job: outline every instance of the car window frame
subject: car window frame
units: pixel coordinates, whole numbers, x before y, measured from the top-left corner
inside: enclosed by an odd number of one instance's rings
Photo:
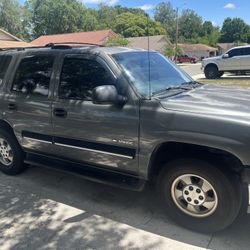
[[[8,92],[12,95],[16,96],[20,96],[28,98],[32,97],[36,99],[53,99],[54,82],[56,65],[57,63],[57,59],[58,57],[56,53],[51,53],[51,51],[45,51],[47,52],[42,51],[42,52],[39,51],[33,52],[28,51],[24,53],[17,55],[17,58],[15,62],[15,65],[12,76],[9,80],[8,87]],[[48,95],[46,96],[40,95],[26,94],[21,92],[15,91],[12,89],[17,72],[22,61],[26,58],[30,57],[33,56],[50,56],[54,57],[52,67],[50,79],[49,84]]]
[[[113,85],[115,85],[118,89],[117,82],[117,77],[115,74],[104,59],[99,56],[89,53],[81,53],[83,54],[77,53],[69,53],[71,54],[66,54],[62,55],[60,59],[61,63],[57,70],[57,85],[55,88],[54,94],[55,100],[68,101],[75,101],[90,102],[94,102],[91,100],[84,99],[68,98],[64,98],[60,97],[59,92],[60,94],[60,87],[62,72],[64,64],[64,60],[67,58],[80,59],[86,60],[95,61],[101,65],[109,74],[113,79]]]
[[[1,56],[5,57],[3,56],[8,57],[10,57],[10,60],[5,70],[4,75],[2,79],[2,82],[0,82],[0,87],[2,90],[5,86],[6,79],[8,78],[8,73],[10,69],[11,64],[12,66],[13,59],[13,55],[9,54],[0,54],[0,58]]]

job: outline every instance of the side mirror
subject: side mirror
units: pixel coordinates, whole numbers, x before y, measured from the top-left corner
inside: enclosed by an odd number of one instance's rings
[[[223,55],[222,58],[225,59],[229,58],[229,53],[228,55],[227,53]]]
[[[127,99],[126,97],[119,95],[115,86],[113,85],[102,85],[104,86],[99,86],[93,89],[92,95],[92,99],[94,104],[104,104],[102,105],[109,104],[114,104],[123,105],[126,103]]]

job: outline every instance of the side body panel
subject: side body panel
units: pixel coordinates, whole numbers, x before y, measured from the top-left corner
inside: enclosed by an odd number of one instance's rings
[[[91,163],[101,166],[108,167],[123,171],[129,172],[138,173],[138,157],[139,115],[139,103],[133,92],[129,87],[124,79],[121,79],[121,75],[115,66],[112,66],[112,62],[107,59],[104,60],[99,57],[86,55],[82,55],[81,58],[87,58],[99,61],[107,70],[111,70],[116,80],[117,84],[123,86],[123,94],[127,96],[128,100],[124,106],[110,105],[99,105],[95,104],[91,101],[87,101],[68,99],[61,99],[57,96],[58,92],[61,68],[57,73],[57,84],[55,90],[55,101],[53,102],[52,109],[65,109],[67,113],[67,117],[61,117],[53,116],[53,132],[55,145],[55,155],[61,156],[81,162]],[[63,62],[63,56],[60,61]]]

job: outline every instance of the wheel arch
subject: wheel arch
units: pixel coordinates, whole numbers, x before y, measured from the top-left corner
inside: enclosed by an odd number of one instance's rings
[[[166,162],[171,162],[169,161],[175,160],[179,158],[195,158],[203,160],[206,160],[211,163],[222,163],[221,167],[227,167],[227,169],[233,172],[240,174],[243,170],[244,166],[241,160],[235,155],[225,150],[220,149],[202,145],[185,143],[172,141],[170,142],[164,142],[156,146],[150,158],[148,170],[148,174],[147,176],[149,180],[154,180],[157,176]]]
[[[209,63],[205,66],[204,70],[205,70],[209,67],[216,67],[219,72],[219,70],[218,65],[216,63],[212,62],[210,63]]]
[[[6,121],[2,119],[0,119],[0,128],[3,128],[13,133],[14,135],[14,131],[11,125]]]

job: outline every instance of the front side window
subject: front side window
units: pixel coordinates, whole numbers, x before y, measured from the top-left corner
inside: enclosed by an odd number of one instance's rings
[[[1,56],[0,57],[0,86],[2,85],[3,81],[4,78],[7,71],[9,65],[11,61],[11,56],[3,55]]]
[[[125,73],[141,95],[145,96],[149,96],[154,95],[154,93],[165,89],[173,87],[177,87],[194,80],[190,77],[182,70],[171,62],[166,58],[160,54],[155,52],[122,52],[124,53],[113,54],[112,56],[121,67]]]
[[[114,80],[110,74],[101,64],[96,61],[79,58],[65,58],[62,70],[59,91],[59,97],[63,99],[72,99],[92,101],[92,93],[93,89],[99,86],[104,85],[114,85]]]
[[[241,49],[232,49],[232,50],[228,52],[229,56],[229,57],[233,57],[240,56],[243,54]]]
[[[41,55],[37,56],[32,56],[24,58],[19,65],[13,82],[12,91],[22,93],[28,95],[32,94],[33,95],[48,96],[50,80],[52,72],[54,57],[52,56],[44,56]]]

